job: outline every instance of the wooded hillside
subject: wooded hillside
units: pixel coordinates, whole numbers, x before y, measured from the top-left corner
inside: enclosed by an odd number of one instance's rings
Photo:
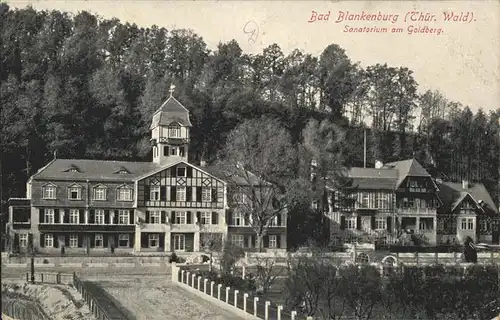
[[[202,155],[208,162],[214,159],[231,130],[244,121],[264,116],[277,118],[290,133],[295,146],[302,143],[302,132],[309,119],[326,120],[343,129],[348,149],[343,161],[346,165],[363,166],[363,129],[368,128],[368,165],[373,166],[374,160],[391,161],[414,156],[432,170],[454,180],[482,180],[493,195],[497,196],[500,156],[500,109],[496,106],[482,106],[497,111],[486,113],[480,110],[474,115],[468,107],[447,99],[438,91],[420,92],[412,71],[405,67],[380,64],[364,68],[349,58],[341,47],[331,43],[318,58],[296,49],[286,56],[276,43],[256,55],[245,54],[235,40],[219,44],[215,51],[209,50],[202,37],[188,30],[169,30],[155,26],[143,28],[113,19],[107,20],[86,12],[74,16],[58,11],[12,10],[5,4],[0,4],[1,24],[1,111],[2,199],[3,209],[8,198],[23,196],[26,179],[53,158],[54,151],[61,158],[81,158],[150,161],[149,127],[152,114],[168,96],[171,83],[176,86],[175,96],[190,110],[193,124],[190,157],[197,162]]]

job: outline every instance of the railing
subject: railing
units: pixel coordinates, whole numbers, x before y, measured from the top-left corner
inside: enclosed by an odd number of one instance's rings
[[[94,283],[80,280],[74,273],[73,276],[73,282],[75,287],[82,296],[94,316],[100,320],[129,320],[136,319],[116,303],[113,298],[100,287]]]
[[[413,214],[420,215],[427,214],[432,215],[437,213],[437,210],[433,208],[398,208],[397,211],[398,214]]]
[[[73,284],[74,279],[74,275],[72,274],[59,273],[61,272],[57,273],[35,273],[35,282],[38,283],[64,284]],[[31,280],[31,275],[28,271],[26,274],[26,282],[30,282]]]

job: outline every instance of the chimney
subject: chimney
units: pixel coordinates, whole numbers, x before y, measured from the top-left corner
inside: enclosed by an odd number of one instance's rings
[[[462,188],[464,189],[468,189],[469,187],[469,181],[467,180],[462,180]]]
[[[375,163],[375,167],[376,169],[380,169],[383,168],[384,165],[383,162],[382,162],[378,160],[376,160]]]

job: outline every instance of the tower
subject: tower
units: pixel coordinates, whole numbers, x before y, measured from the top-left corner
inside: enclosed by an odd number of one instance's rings
[[[173,96],[175,86],[170,86],[170,96],[153,115],[152,122],[150,129],[152,134],[151,143],[153,150],[153,162],[162,165],[182,160],[187,161],[188,157],[188,151],[191,123],[189,117],[189,111],[177,100]]]

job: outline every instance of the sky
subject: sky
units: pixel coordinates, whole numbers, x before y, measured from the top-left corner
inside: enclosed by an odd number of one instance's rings
[[[235,39],[246,53],[258,53],[271,44],[277,43],[286,55],[296,48],[317,56],[331,43],[339,44],[354,62],[360,62],[363,67],[383,62],[395,67],[407,67],[413,71],[421,93],[428,89],[441,91],[449,100],[458,101],[476,111],[480,108],[486,111],[500,108],[500,1],[334,1],[235,1],[229,0],[211,1],[125,0],[119,1],[93,0],[51,0],[23,1],[6,1],[11,8],[22,8],[30,5],[39,10],[57,10],[75,13],[86,10],[105,18],[115,18],[145,27],[155,25],[169,29],[191,29],[204,39],[210,49],[215,49],[218,43]]]

